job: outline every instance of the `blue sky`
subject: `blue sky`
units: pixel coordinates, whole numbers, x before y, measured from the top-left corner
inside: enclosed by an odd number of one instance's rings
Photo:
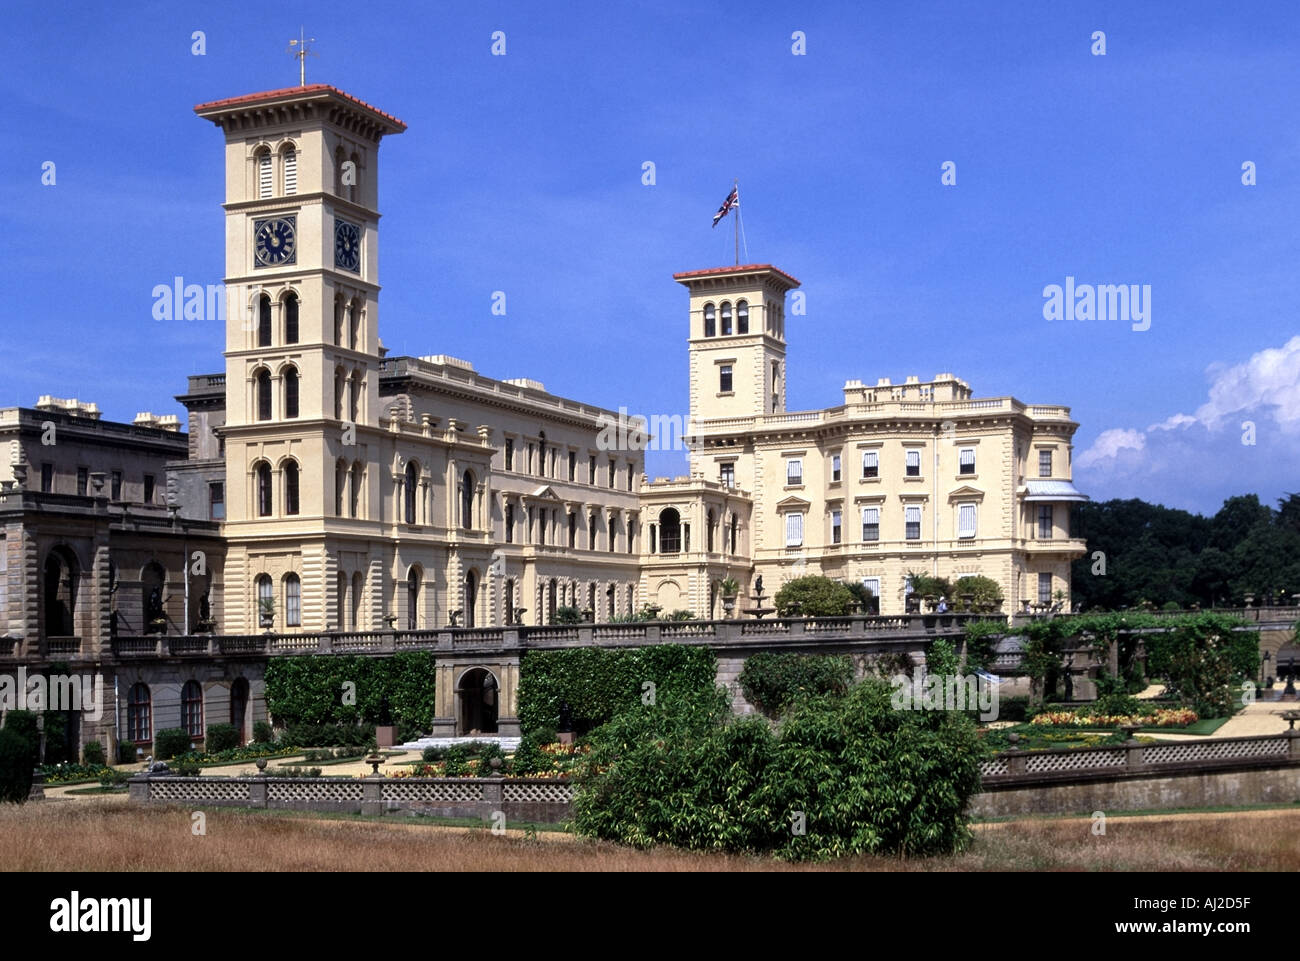
[[[837,405],[844,380],[956,372],[980,394],[1071,406],[1077,421],[1075,483],[1096,499],[1131,496],[1212,513],[1228,495],[1257,491],[1267,502],[1300,487],[1300,326],[1296,314],[1300,17],[1291,3],[536,4],[315,4],[292,14],[279,5],[168,3],[126,5],[10,4],[1,43],[5,150],[0,153],[0,219],[8,268],[0,405],[33,404],[40,393],[95,401],[114,419],[174,411],[187,374],[223,369],[217,323],[152,320],[152,288],[162,282],[219,283],[223,272],[221,134],[191,113],[193,104],[297,83],[296,64],[284,49],[302,21],[318,42],[307,80],[331,83],[407,121],[410,130],[381,146],[381,337],[394,353],[460,355],[491,377],[535,377],[555,393],[646,414],[686,413],[686,294],[671,273],[731,263],[731,225],[708,226],[734,176],[740,179],[749,262],[775,263],[804,282],[808,314],[788,321],[790,409]],[[1116,320],[1045,321],[1043,287],[1077,283],[1151,285],[1151,329]],[[651,454],[651,474],[680,473],[681,455]],[[506,32],[506,57],[490,55],[494,30]],[[507,316],[490,313],[495,290],[507,292]],[[41,185],[42,162],[56,162],[57,184]],[[956,163],[956,186],[940,183],[943,162]],[[206,55],[191,55],[193,31],[205,32]],[[1106,32],[1106,56],[1091,54],[1095,30]],[[642,162],[656,163],[656,185],[642,185]],[[1243,162],[1256,164],[1257,185],[1242,185]],[[806,54],[792,53],[794,31],[806,35]]]

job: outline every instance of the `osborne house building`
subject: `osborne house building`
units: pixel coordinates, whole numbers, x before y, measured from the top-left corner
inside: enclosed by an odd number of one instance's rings
[[[185,433],[175,415],[140,414],[131,424],[104,421],[95,405],[43,396],[34,407],[0,408],[0,657],[34,671],[92,663],[111,689],[104,719],[71,736],[147,744],[158,729],[233,720],[247,735],[262,716],[262,661],[241,657],[240,643],[263,633],[392,632],[550,624],[559,607],[574,607],[598,623],[649,605],[723,618],[719,584],[734,577],[747,595],[759,574],[769,597],[789,578],[815,573],[869,587],[884,615],[906,610],[909,572],[994,578],[1011,609],[1069,595],[1069,563],[1085,549],[1069,532],[1070,503],[1085,499],[1071,483],[1072,419],[1066,406],[1024,404],[1010,396],[978,397],[954,375],[845,383],[842,404],[815,411],[786,408],[786,300],[800,282],[771,265],[730,266],[675,274],[688,298],[689,475],[649,481],[640,445],[604,442],[618,413],[552,394],[533,379],[494,379],[450,356],[390,357],[380,341],[379,284],[379,142],[406,129],[400,119],[320,83],[206,103],[194,109],[224,136],[227,315],[224,371],[193,376],[178,400],[189,414]],[[152,645],[157,634],[211,656],[130,660],[131,645]],[[507,668],[494,677],[505,708],[518,673]]]

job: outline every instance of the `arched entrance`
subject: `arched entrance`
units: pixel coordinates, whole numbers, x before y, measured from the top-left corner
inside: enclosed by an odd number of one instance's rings
[[[44,595],[45,636],[69,637],[75,635],[75,612],[78,574],[76,560],[70,551],[63,547],[57,547],[50,552],[45,562],[43,583]]]
[[[472,668],[462,674],[456,689],[458,708],[458,734],[493,734],[497,732],[497,721],[499,702],[499,687],[496,677],[491,671],[481,668]]]
[[[230,723],[235,727],[239,734],[239,742],[240,746],[244,745],[248,739],[249,684],[247,680],[241,677],[234,680],[231,686],[230,697]]]

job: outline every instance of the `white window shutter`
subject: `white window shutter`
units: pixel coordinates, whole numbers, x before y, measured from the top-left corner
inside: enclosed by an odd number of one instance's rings
[[[260,156],[258,166],[258,192],[259,198],[268,198],[272,196],[272,158],[268,151]]]
[[[972,504],[959,504],[958,533],[959,538],[973,538],[976,534],[976,505]]]
[[[286,195],[296,194],[297,188],[297,180],[296,151],[292,148],[288,148],[284,154],[284,182]]]
[[[802,513],[790,513],[786,515],[786,547],[802,546],[802,539],[803,517]]]

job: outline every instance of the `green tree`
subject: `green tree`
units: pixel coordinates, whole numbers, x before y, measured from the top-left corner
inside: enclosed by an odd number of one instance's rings
[[[779,616],[788,616],[796,604],[799,615],[816,617],[827,616],[843,616],[849,613],[855,601],[854,595],[846,585],[821,575],[811,575],[791,580],[784,584],[774,597]]]

